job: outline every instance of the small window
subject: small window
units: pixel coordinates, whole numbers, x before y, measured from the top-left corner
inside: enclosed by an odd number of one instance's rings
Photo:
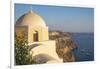
[[[38,41],[38,32],[36,30],[33,34],[33,42]]]

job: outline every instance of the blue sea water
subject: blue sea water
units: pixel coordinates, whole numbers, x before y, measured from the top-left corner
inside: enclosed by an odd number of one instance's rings
[[[75,58],[76,58],[76,62],[79,61],[93,61],[94,59],[94,34],[92,33],[74,33],[73,32],[72,37],[74,41],[78,47],[78,48],[74,50]]]

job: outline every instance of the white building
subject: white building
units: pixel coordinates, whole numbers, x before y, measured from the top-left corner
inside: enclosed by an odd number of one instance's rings
[[[18,37],[19,36],[20,38],[21,34],[24,34],[28,41],[29,46],[32,46],[33,47],[30,52],[32,54],[33,58],[34,59],[35,59],[37,63],[45,63],[43,62],[48,63],[62,63],[63,61],[63,59],[60,59],[57,54],[56,51],[56,45],[54,40],[49,40],[48,31],[48,27],[47,27],[45,22],[42,18],[42,17],[38,15],[34,12],[31,10],[27,13],[26,13],[19,18],[16,22],[15,29],[15,31]]]

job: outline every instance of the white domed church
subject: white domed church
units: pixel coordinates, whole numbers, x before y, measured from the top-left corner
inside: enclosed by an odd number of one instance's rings
[[[16,22],[15,27],[15,31],[18,37],[19,36],[24,35],[28,42],[28,45],[31,46],[32,46],[32,48],[30,52],[30,53],[34,53],[32,55],[34,60],[38,63],[62,63],[63,61],[63,59],[60,59],[57,54],[56,51],[56,45],[55,40],[49,40],[49,38],[48,27],[47,27],[45,22],[42,18],[42,17],[38,15],[34,12],[31,10],[27,13],[26,13],[19,18]]]

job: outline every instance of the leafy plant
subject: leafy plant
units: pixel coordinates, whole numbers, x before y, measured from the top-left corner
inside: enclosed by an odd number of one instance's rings
[[[23,65],[34,64],[35,63],[33,59],[32,61],[32,55],[28,52],[30,52],[28,46],[29,48],[28,43],[26,37],[24,35],[20,36],[17,36],[15,32],[15,42],[14,40],[15,44],[15,65]]]

